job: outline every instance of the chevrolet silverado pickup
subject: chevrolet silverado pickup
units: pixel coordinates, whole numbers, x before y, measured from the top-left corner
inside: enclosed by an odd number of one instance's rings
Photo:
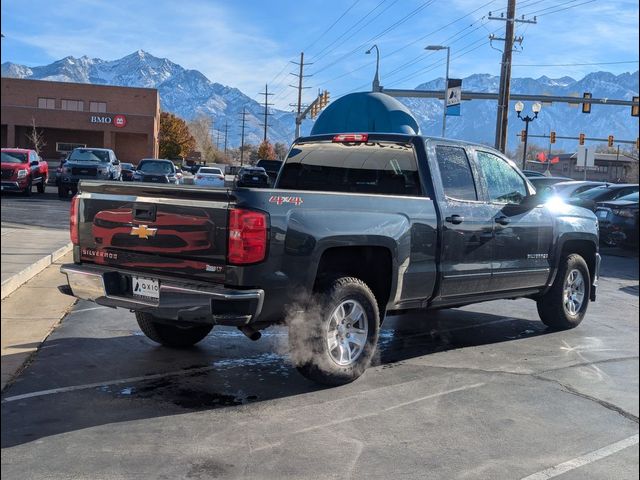
[[[440,309],[491,300],[525,297],[535,301],[541,320],[552,329],[572,329],[583,320],[590,300],[595,300],[599,265],[597,217],[590,211],[552,199],[545,203],[511,160],[487,146],[407,134],[361,133],[312,135],[295,141],[272,189],[237,188],[232,190],[186,186],[83,181],[71,207],[70,227],[75,262],[61,267],[69,280],[61,291],[102,305],[134,311],[141,330],[154,341],[169,347],[188,347],[203,339],[215,325],[235,325],[251,339],[259,339],[261,329],[276,324],[288,324],[291,355],[301,373],[314,381],[335,385],[352,381],[363,373],[375,351],[380,325],[386,314],[417,309]]]

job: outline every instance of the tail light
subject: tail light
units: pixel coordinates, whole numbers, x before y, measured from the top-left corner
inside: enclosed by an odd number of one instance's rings
[[[238,265],[250,264],[262,261],[266,257],[267,239],[267,214],[259,212],[234,208],[229,211],[228,242],[228,249],[227,253],[228,263]]]
[[[339,134],[334,136],[332,141],[336,143],[351,143],[368,142],[368,134]]]
[[[78,209],[79,203],[79,198],[76,194],[71,200],[70,213],[70,223],[69,221],[70,229],[70,236],[71,242],[75,245],[79,245],[79,213]]]

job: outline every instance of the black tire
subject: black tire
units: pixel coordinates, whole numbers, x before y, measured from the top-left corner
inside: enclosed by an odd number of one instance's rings
[[[44,194],[46,189],[46,185],[47,179],[46,177],[43,177],[41,182],[37,185],[37,190],[39,194]]]
[[[23,191],[22,192],[23,195],[27,197],[31,196],[32,194],[32,182],[33,181],[29,180],[27,185]]]
[[[588,267],[584,259],[579,254],[569,254],[561,259],[559,270],[552,286],[537,302],[538,313],[543,323],[551,328],[558,330],[564,330],[574,328],[580,324],[586,313],[589,304],[591,281]],[[580,273],[584,287],[582,294],[582,300],[579,307],[573,306],[574,312],[570,311],[571,307],[569,297],[565,298],[565,289],[567,285],[568,277],[576,271]]]
[[[66,199],[68,196],[68,189],[64,187],[60,186],[58,186],[58,197],[61,199]]]
[[[314,382],[335,386],[349,383],[361,376],[369,365],[377,344],[380,322],[380,314],[375,296],[363,281],[352,277],[342,277],[332,282],[312,298],[311,304],[307,306],[304,316],[289,319],[289,344],[292,360],[301,374]],[[345,340],[348,331],[359,331],[361,347],[354,343],[355,357],[352,361],[349,353],[348,364],[341,364],[334,357],[345,346],[350,350],[351,340]],[[342,313],[350,312],[343,319],[351,318],[342,328],[342,332],[335,328],[336,335],[332,340],[335,344],[334,349],[330,350],[329,330],[335,322],[332,318],[333,314],[338,312],[339,306],[343,306]],[[344,330],[345,326],[351,328],[350,321],[353,321],[354,330]],[[356,304],[360,307],[364,315],[357,313]],[[352,334],[352,340],[356,339],[356,334]],[[354,322],[351,313],[356,315]]]
[[[139,326],[143,333],[150,339],[165,346],[175,348],[186,348],[194,345],[206,337],[212,329],[214,325],[194,325],[190,326],[174,325],[157,320],[153,315],[147,313],[135,312],[136,319]]]

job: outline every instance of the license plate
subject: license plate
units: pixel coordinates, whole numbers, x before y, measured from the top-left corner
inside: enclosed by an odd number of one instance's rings
[[[603,210],[599,210],[597,213],[598,218],[606,218],[608,213],[608,212]]]
[[[252,177],[253,182],[254,181],[258,181],[258,177]]]
[[[132,290],[133,296],[138,298],[147,299],[159,300],[159,280],[143,277],[132,276]]]

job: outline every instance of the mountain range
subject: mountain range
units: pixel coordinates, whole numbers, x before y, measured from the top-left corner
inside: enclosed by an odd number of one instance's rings
[[[229,123],[229,144],[235,146],[240,143],[239,128],[242,109],[247,108],[246,143],[258,144],[262,139],[263,106],[236,88],[212,81],[197,70],[186,69],[168,59],[155,57],[141,49],[120,59],[108,61],[96,58],[69,56],[48,65],[33,67],[7,62],[2,64],[1,73],[3,77],[26,78],[43,80],[155,88],[159,91],[162,109],[189,119],[200,113],[213,118],[215,130],[224,130],[225,121]],[[580,109],[563,104],[544,105],[539,116],[530,126],[530,134],[543,134],[555,129],[558,136],[576,136],[581,132],[588,136],[605,137],[611,134],[616,138],[634,140],[638,135],[638,121],[630,115],[630,107],[593,105],[592,114],[583,114]],[[581,96],[583,92],[591,92],[595,98],[630,99],[639,93],[639,71],[617,75],[607,72],[593,72],[578,80],[565,76],[558,78],[512,78],[511,91],[515,93]],[[447,136],[472,141],[493,144],[496,102],[475,100],[462,103],[461,117],[449,117],[447,121]],[[442,101],[433,99],[401,98],[417,118],[423,133],[427,135],[440,135],[442,118]],[[294,135],[294,113],[270,108],[268,137],[274,142],[290,143]],[[475,74],[462,79],[463,91],[498,92],[499,77],[487,74]],[[514,116],[510,115],[508,139],[510,149],[515,149],[518,141],[517,134],[525,125]],[[443,90],[444,78],[439,78],[416,86],[417,90]],[[574,141],[559,141],[557,147],[566,149],[575,148]],[[302,130],[303,134],[310,130],[312,121],[305,121]],[[532,138],[530,142],[545,146],[545,140]]]

